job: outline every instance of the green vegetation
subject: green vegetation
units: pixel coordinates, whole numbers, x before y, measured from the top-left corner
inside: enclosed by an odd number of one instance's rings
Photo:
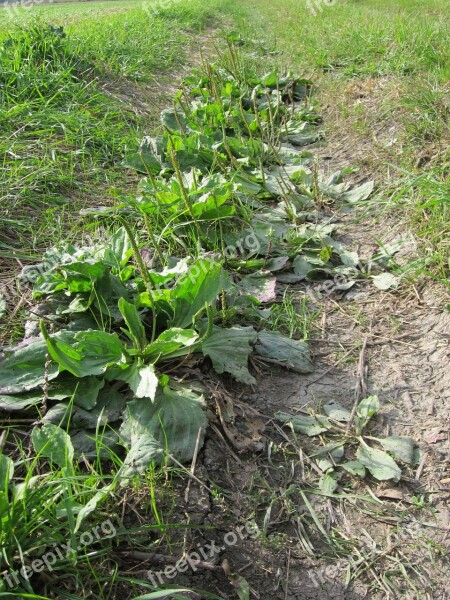
[[[0,254],[7,257],[37,258],[48,245],[50,232],[52,241],[79,236],[80,224],[75,215],[80,208],[106,198],[109,186],[128,187],[129,180],[120,164],[126,148],[136,146],[141,134],[149,132],[160,99],[154,90],[156,79],[182,63],[189,51],[189,36],[205,27],[214,14],[214,5],[207,10],[201,2],[191,2],[181,11],[168,11],[162,16],[148,16],[140,5],[120,4],[113,14],[105,13],[101,5],[91,10],[89,3],[83,4],[83,17],[65,26],[66,11],[77,11],[79,5],[40,7],[32,11],[22,10],[20,24],[3,17],[5,26],[0,35],[0,119],[2,167],[0,172],[2,237],[0,243]],[[51,19],[51,25],[34,20],[36,13]],[[143,106],[138,115],[132,106],[138,100]]]
[[[121,573],[122,552],[156,550],[180,525],[167,519],[175,502],[171,474],[185,474],[203,443],[208,425],[205,398],[209,391],[195,367],[201,363],[241,384],[255,384],[254,370],[271,363],[304,374],[313,370],[307,339],[317,314],[305,295],[300,302],[287,287],[277,299],[276,286],[327,280],[338,290],[348,290],[359,279],[369,279],[382,291],[397,286],[403,274],[447,280],[449,267],[448,100],[445,93],[450,70],[446,50],[448,31],[442,0],[382,2],[341,0],[332,7],[315,3],[316,15],[295,0],[183,1],[150,16],[139,3],[118,2],[41,6],[5,23],[0,39],[1,258],[8,267],[21,260],[21,281],[0,294],[3,347],[0,375],[0,408],[8,417],[0,442],[0,596],[7,598],[129,598],[184,597],[182,589],[157,591],[153,583]],[[322,473],[317,492],[331,497],[348,475],[398,481],[419,457],[410,437],[370,437],[364,427],[380,408],[375,395],[356,403],[354,415],[334,401],[306,416],[277,412],[274,419],[291,428],[293,441],[281,432],[298,460],[296,432],[321,439],[313,457]],[[322,209],[339,206],[360,210],[363,217],[397,216],[420,237],[421,256],[406,267],[398,267],[384,248],[367,263],[335,238],[336,225]],[[347,135],[350,146],[371,135],[374,155],[350,166],[371,172],[353,187],[344,178],[356,170],[344,167],[327,177],[307,147],[323,138]],[[290,494],[304,504],[333,556],[345,556],[355,541],[325,532],[302,488],[289,487]],[[215,63],[192,53],[202,33],[213,23],[226,28]],[[145,526],[125,524],[116,509],[129,490],[143,495]],[[69,551],[32,579],[17,570],[70,541]],[[160,90],[184,63],[192,66],[175,95]],[[244,578],[227,573],[240,598],[249,598]],[[20,312],[19,294],[28,294],[33,313]],[[380,143],[373,128],[390,129],[396,130]],[[104,533],[81,545],[77,539],[94,530]],[[322,130],[321,106],[334,115]],[[208,494],[225,497],[227,493],[210,482]],[[373,567],[362,559],[351,578]],[[341,489],[339,498],[351,498],[353,481]],[[396,585],[383,576],[384,589],[393,591]],[[424,509],[425,497],[417,497],[416,508]],[[271,498],[262,530],[270,522]]]
[[[370,0],[339,0],[332,6],[318,3],[297,2],[293,0],[281,0],[275,3],[268,0],[244,0],[236,10],[237,26],[243,37],[255,40],[255,53],[263,55],[270,51],[282,51],[273,61],[310,74],[317,86],[316,99],[320,106],[329,106],[327,137],[346,139],[349,147],[366,147],[370,139],[370,153],[357,159],[355,166],[368,167],[377,180],[379,190],[378,201],[386,207],[386,198],[391,198],[387,207],[396,220],[402,214],[406,228],[411,228],[417,236],[422,259],[411,266],[416,277],[425,272],[448,285],[449,253],[448,183],[450,110],[448,88],[450,65],[448,58],[449,28],[445,0],[385,0],[374,2]]]
[[[270,307],[260,310],[259,305],[275,299],[275,272],[282,271],[295,280],[345,272],[356,265],[357,257],[331,238],[333,227],[309,224],[319,218],[314,202],[319,185],[325,192],[352,201],[371,192],[366,186],[348,192],[346,184],[318,180],[308,166],[311,155],[286,145],[287,141],[299,147],[317,138],[315,127],[318,118],[304,101],[310,82],[291,75],[280,78],[274,70],[261,79],[242,64],[230,37],[227,67],[208,66],[185,79],[185,93],[176,95],[173,108],[160,113],[165,133],[155,138],[146,137],[140,148],[127,154],[125,164],[148,174],[141,182],[139,197],[119,196],[115,205],[99,213],[122,224],[107,244],[76,247],[66,244],[49,249],[42,264],[25,268],[21,276],[34,283],[35,298],[46,297],[39,333],[28,328],[27,343],[5,351],[0,378],[0,407],[6,411],[36,409],[41,422],[30,434],[35,451],[60,467],[84,456],[116,462],[121,446],[129,451],[109,484],[101,487],[101,477],[90,488],[90,497],[76,497],[77,510],[70,514],[74,535],[92,512],[119,485],[146,471],[153,462],[190,462],[207,426],[200,381],[182,382],[168,375],[197,353],[209,358],[217,373],[229,373],[240,383],[257,383],[247,368],[248,358],[253,349],[262,361],[268,360],[306,374],[312,367],[307,344],[264,329],[265,322],[271,322]],[[63,31],[51,29],[41,32],[47,54],[59,51]],[[5,477],[9,481],[13,462],[5,457]],[[11,568],[17,559],[13,550],[5,563]],[[21,562],[33,555],[20,547]],[[41,52],[41,45],[32,45],[33,58]],[[142,247],[151,244],[148,258],[142,255]],[[5,495],[4,513],[11,511]],[[269,205],[278,200],[277,213]]]

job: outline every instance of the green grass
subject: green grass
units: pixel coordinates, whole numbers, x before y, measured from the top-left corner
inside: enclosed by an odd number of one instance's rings
[[[112,3],[115,12],[109,14],[107,3],[59,5],[46,6],[23,12],[19,21],[4,20],[4,27],[0,35],[1,96],[0,101],[0,188],[1,224],[0,252],[9,256],[14,248],[21,257],[37,257],[48,244],[50,231],[67,235],[71,227],[58,228],[58,212],[62,206],[69,205],[73,216],[87,201],[91,205],[107,196],[111,184],[122,189],[129,186],[129,178],[121,163],[126,147],[135,147],[140,137],[158,127],[154,117],[165,75],[189,58],[190,36],[204,28],[215,13],[216,4],[206,8],[199,1],[193,0],[150,19],[139,3],[132,2]],[[132,90],[147,107],[139,115],[133,111],[134,96],[126,96]],[[104,83],[108,86],[109,95],[103,91]],[[147,83],[146,87],[139,87],[138,81]],[[118,99],[113,97],[117,92],[123,95]],[[55,29],[48,29],[48,20]]]
[[[172,480],[175,470],[167,467],[164,472],[152,468],[135,484],[130,481],[130,490],[139,496],[139,512],[145,523],[136,522],[134,502],[130,501],[131,511],[125,506],[121,515],[116,510],[123,494],[115,484],[113,474],[122,461],[110,450],[106,455],[99,430],[94,454],[89,456],[90,464],[73,461],[65,451],[63,439],[49,440],[31,459],[23,441],[14,434],[14,428],[7,427],[1,442],[12,448],[13,461],[0,452],[0,542],[2,550],[0,561],[0,597],[11,599],[34,598],[66,598],[79,599],[91,597],[102,599],[117,597],[126,589],[128,597],[136,597],[141,591],[152,591],[154,587],[151,582],[135,580],[130,576],[120,575],[118,571],[121,544],[137,550],[148,551],[169,543],[172,533],[181,527],[175,522],[165,522],[156,503],[165,506],[165,516],[169,519],[174,507]],[[95,510],[76,532],[75,525],[80,508],[98,492],[108,486],[111,490],[101,506]],[[20,571],[23,565],[28,565],[27,578]]]
[[[448,55],[450,31],[446,0],[339,0],[332,6],[317,10],[315,16],[308,10],[307,3],[293,0],[244,0],[234,9],[240,33],[251,42],[258,56],[272,54],[271,59],[286,67],[311,75],[316,83],[316,99],[319,105],[329,107],[325,127],[337,144],[341,135],[351,147],[365,146],[371,140],[371,157],[366,159],[365,166],[376,176],[382,205],[390,198],[390,211],[396,220],[404,218],[405,226],[416,232],[427,272],[445,282],[448,276],[449,259],[448,244],[448,159],[450,109],[448,82],[450,78],[450,61]],[[391,148],[374,142],[373,135],[395,125],[396,144]],[[365,92],[366,101],[359,102],[354,90]],[[419,267],[416,276],[424,271]]]

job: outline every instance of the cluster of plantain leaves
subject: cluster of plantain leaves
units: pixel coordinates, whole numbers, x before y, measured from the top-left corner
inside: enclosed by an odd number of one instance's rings
[[[367,470],[375,479],[382,481],[391,480],[398,483],[402,475],[402,470],[398,463],[411,467],[418,464],[421,458],[419,449],[411,437],[393,435],[379,438],[367,435],[365,430],[369,422],[380,410],[380,403],[377,395],[362,399],[352,412],[333,400],[322,407],[322,413],[292,415],[281,411],[274,415],[277,420],[290,427],[294,431],[311,437],[320,436],[322,443],[311,455],[317,466],[323,473],[318,485],[324,494],[332,495],[336,490],[344,472],[361,478],[365,478]],[[373,445],[374,441],[384,449],[382,450]]]
[[[0,366],[0,409],[11,411],[35,408],[41,415],[33,439],[70,433],[75,456],[95,456],[99,448],[105,457],[124,446],[128,451],[120,474],[125,478],[144,470],[152,460],[160,460],[168,453],[182,463],[192,459],[197,437],[207,427],[201,383],[180,381],[173,375],[178,365],[194,355],[208,357],[216,373],[228,373],[243,384],[256,383],[248,368],[250,353],[305,374],[313,368],[307,344],[269,329],[276,283],[318,279],[339,273],[354,275],[359,258],[332,237],[335,225],[322,219],[315,203],[318,193],[351,202],[368,197],[372,183],[350,191],[339,173],[324,181],[312,168],[312,154],[298,148],[318,140],[318,117],[308,103],[309,82],[293,75],[279,76],[275,71],[260,78],[246,69],[232,47],[229,67],[208,66],[186,78],[184,88],[175,97],[173,107],[161,112],[162,136],[144,139],[138,150],[127,155],[124,165],[144,174],[136,197],[118,197],[115,206],[94,211],[118,220],[121,225],[107,243],[85,247],[67,246],[49,249],[41,264],[24,270],[23,277],[33,281],[39,319],[29,324],[24,342],[5,351]]]

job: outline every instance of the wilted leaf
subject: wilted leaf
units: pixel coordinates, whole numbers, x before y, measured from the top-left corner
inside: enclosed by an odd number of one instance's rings
[[[275,419],[285,424],[291,425],[295,432],[299,432],[308,436],[315,436],[331,428],[331,424],[327,418],[322,416],[296,415],[280,412],[274,414]]]
[[[374,188],[374,180],[371,180],[358,187],[352,189],[343,193],[341,197],[344,200],[349,203],[356,203],[364,200],[368,198],[371,194]]]
[[[258,333],[258,342],[255,347],[255,351],[259,356],[277,361],[281,365],[298,373],[311,373],[314,369],[311,358],[308,344],[306,342],[290,339],[277,332],[262,331]]]
[[[392,274],[392,273],[385,272],[385,273],[380,274],[372,277],[373,283],[378,289],[385,291],[391,288],[397,288],[400,282],[401,278]]]
[[[220,374],[226,372],[231,374],[239,382],[250,384],[255,384],[257,380],[248,372],[248,358],[253,349],[252,345],[256,342],[257,336],[253,327],[240,327],[237,326],[226,329],[224,328],[214,327],[213,332],[202,344],[202,350],[204,355],[210,357],[215,371]]]
[[[276,278],[270,274],[265,274],[260,272],[256,272],[246,276],[241,279],[239,286],[249,293],[256,297],[261,302],[267,302],[275,300],[276,296]]]
[[[444,430],[442,426],[438,426],[426,431],[423,436],[425,441],[428,443],[435,443],[447,439],[448,435]]]
[[[397,488],[388,488],[386,489],[377,489],[376,492],[377,497],[382,498],[394,499],[399,500],[404,500],[404,496],[403,491]]]

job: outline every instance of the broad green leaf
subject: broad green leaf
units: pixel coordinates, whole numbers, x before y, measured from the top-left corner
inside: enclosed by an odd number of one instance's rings
[[[56,424],[66,427],[69,423],[73,428],[94,429],[99,425],[104,426],[118,421],[121,417],[125,409],[126,403],[125,397],[111,386],[107,385],[99,392],[97,404],[94,408],[87,410],[78,406],[73,406],[67,401],[60,402],[49,409],[41,421]]]
[[[172,325],[177,327],[184,328],[191,326],[195,315],[205,307],[205,304],[210,305],[214,303],[223,286],[222,265],[211,259],[202,258],[195,261],[190,267],[187,273],[180,276],[174,289],[171,295],[174,306],[174,316],[172,321]]]
[[[358,476],[362,478],[364,478],[366,474],[366,470],[364,466],[361,462],[357,461],[349,461],[347,462],[340,465],[340,466],[350,473],[350,474]]]
[[[341,475],[331,470],[324,473],[319,480],[319,487],[325,494],[330,495],[334,493],[338,486],[338,481]]]
[[[269,87],[276,87],[279,81],[279,77],[277,71],[273,70],[261,77],[261,81],[264,86]]]
[[[42,403],[43,397],[43,391],[40,389],[29,392],[23,393],[19,395],[0,395],[0,409],[7,411],[7,412],[26,409],[37,404]]]
[[[324,472],[331,468],[335,467],[336,463],[339,463],[344,455],[344,445],[341,441],[341,443],[336,443],[326,444],[317,451],[310,455],[316,458],[319,468]]]
[[[262,331],[258,333],[257,342],[255,349],[256,354],[264,358],[275,360],[281,365],[298,373],[311,373],[314,369],[310,355],[309,347],[306,342],[290,339],[277,332]]]
[[[31,437],[35,451],[41,456],[48,458],[51,462],[56,464],[62,468],[72,463],[74,454],[72,443],[69,435],[62,428],[50,423],[45,423],[44,425],[35,427],[32,432]]]
[[[48,392],[48,398],[54,400],[62,400],[66,398],[70,398],[75,406],[79,406],[87,410],[92,409],[96,404],[99,392],[105,385],[105,381],[94,376],[90,376],[81,378],[76,378],[68,374],[62,375],[56,380],[50,384]]]
[[[333,443],[327,444],[321,447],[316,451],[310,454],[311,457],[321,457],[331,455],[335,461],[335,462],[339,462],[344,455],[344,442]]]
[[[191,461],[194,453],[198,432],[202,429],[202,441],[207,422],[203,408],[204,404],[203,396],[199,395],[186,386],[176,390],[165,386],[163,390],[159,389],[154,402],[147,402],[143,400],[134,400],[128,403],[127,410],[124,416],[124,422],[120,431],[130,450],[124,464],[122,476],[126,476],[144,471],[161,450],[166,450],[182,463]]]
[[[189,258],[185,258],[180,260],[173,266],[166,267],[162,270],[158,271],[149,269],[148,273],[151,280],[153,284],[157,287],[159,287],[165,284],[174,279],[179,275],[183,274],[187,272],[189,267]]]
[[[138,312],[134,304],[128,303],[124,298],[120,298],[118,303],[119,309],[126,323],[130,337],[134,343],[136,348],[142,352],[147,344],[145,330]]]
[[[253,349],[253,345],[256,341],[257,337],[255,330],[251,327],[240,327],[236,326],[226,329],[224,328],[214,327],[212,334],[202,343],[202,350],[204,355],[210,357],[215,371],[220,374],[226,372],[231,374],[238,382],[249,384],[256,384],[256,379],[248,372],[248,358]]]
[[[45,369],[46,357],[48,353],[47,346],[44,339],[36,338],[35,339],[12,350],[5,351],[5,358],[0,361],[0,394],[13,394],[31,390],[45,383],[46,379],[51,380],[58,376],[58,366],[52,362],[48,368],[46,377]],[[57,333],[55,337],[59,337]]]
[[[83,522],[91,513],[95,511],[98,505],[105,500],[106,497],[110,495],[115,486],[117,482],[115,478],[115,480],[97,492],[78,513],[74,533],[77,533],[80,527]]]
[[[109,428],[103,428],[98,431],[94,429],[88,430],[82,429],[71,435],[71,439],[74,449],[75,456],[78,460],[82,460],[82,455],[89,460],[95,460],[100,457],[103,460],[108,460],[119,451],[119,433]]]
[[[123,165],[129,168],[134,169],[140,173],[158,175],[163,167],[162,163],[163,159],[162,137],[153,138],[149,136],[145,136],[140,144],[137,152],[133,152],[127,153]]]
[[[291,425],[294,431],[301,433],[308,436],[315,436],[332,428],[330,421],[325,417],[317,415],[316,416],[302,415],[303,414],[293,415],[282,412],[275,413],[275,419],[286,425]]]
[[[294,258],[293,264],[293,269],[294,273],[298,276],[298,280],[300,281],[306,278],[310,272],[315,268],[303,255],[299,255]]]
[[[357,252],[348,250],[342,243],[332,239],[332,238],[327,236],[326,241],[332,247],[334,252],[339,255],[339,257],[343,265],[351,267],[356,267],[359,262],[359,256]]]
[[[362,442],[357,451],[356,457],[358,461],[364,465],[375,478],[382,481],[392,479],[397,482],[401,479],[401,470],[392,458],[385,452],[370,447]]]
[[[122,358],[122,344],[116,333],[112,334],[101,331],[90,330],[70,334],[67,332],[64,340],[53,335],[49,335],[43,326],[41,330],[46,340],[49,354],[59,365],[60,372],[66,370],[78,377],[84,377],[90,375],[99,375],[105,372],[109,365],[120,362]]]
[[[356,203],[367,199],[371,194],[374,188],[374,180],[370,180],[360,186],[348,191],[344,192],[341,197],[344,200],[349,203]]]
[[[171,131],[177,132],[186,130],[186,121],[184,115],[180,112],[176,111],[172,108],[168,108],[163,110],[160,114],[160,118],[162,125]]]
[[[299,134],[292,133],[288,133],[287,138],[288,141],[295,146],[306,146],[314,143],[320,139],[320,133],[316,132],[317,133],[297,133]],[[283,135],[281,139],[285,139]]]
[[[323,410],[327,416],[336,421],[348,422],[350,418],[350,411],[348,410],[339,403],[334,401],[323,406]]]
[[[264,185],[269,194],[275,198],[282,197],[295,191],[295,187],[286,175],[278,174],[272,174],[268,171],[264,171]]]
[[[128,261],[132,255],[133,251],[129,237],[124,227],[120,227],[113,235],[109,241],[107,248],[105,249],[104,260],[106,262],[117,267],[124,266]]]
[[[198,335],[196,331],[192,329],[171,328],[165,331],[151,344],[147,346],[144,353],[146,360],[156,362],[176,356],[181,356],[190,352],[191,347],[198,341]]]
[[[273,272],[278,271],[285,267],[289,259],[289,256],[281,256],[279,257],[273,257],[268,260],[264,260],[263,267],[267,270]]]
[[[123,316],[118,307],[119,300],[122,299],[129,301],[132,297],[130,292],[117,275],[113,275],[111,271],[107,271],[96,283],[94,292],[92,294],[92,298],[94,306],[105,315],[118,323],[123,320]]]
[[[384,449],[391,453],[397,459],[411,465],[415,464],[415,445],[412,438],[404,436],[389,436],[385,438],[376,438],[378,442],[382,445]]]
[[[138,431],[134,437],[134,441],[131,441],[129,450],[120,470],[120,474],[123,483],[126,483],[127,479],[133,475],[138,474],[142,474],[149,467],[153,460],[155,460],[162,454],[162,449],[160,445],[149,432],[143,430],[140,434]]]

